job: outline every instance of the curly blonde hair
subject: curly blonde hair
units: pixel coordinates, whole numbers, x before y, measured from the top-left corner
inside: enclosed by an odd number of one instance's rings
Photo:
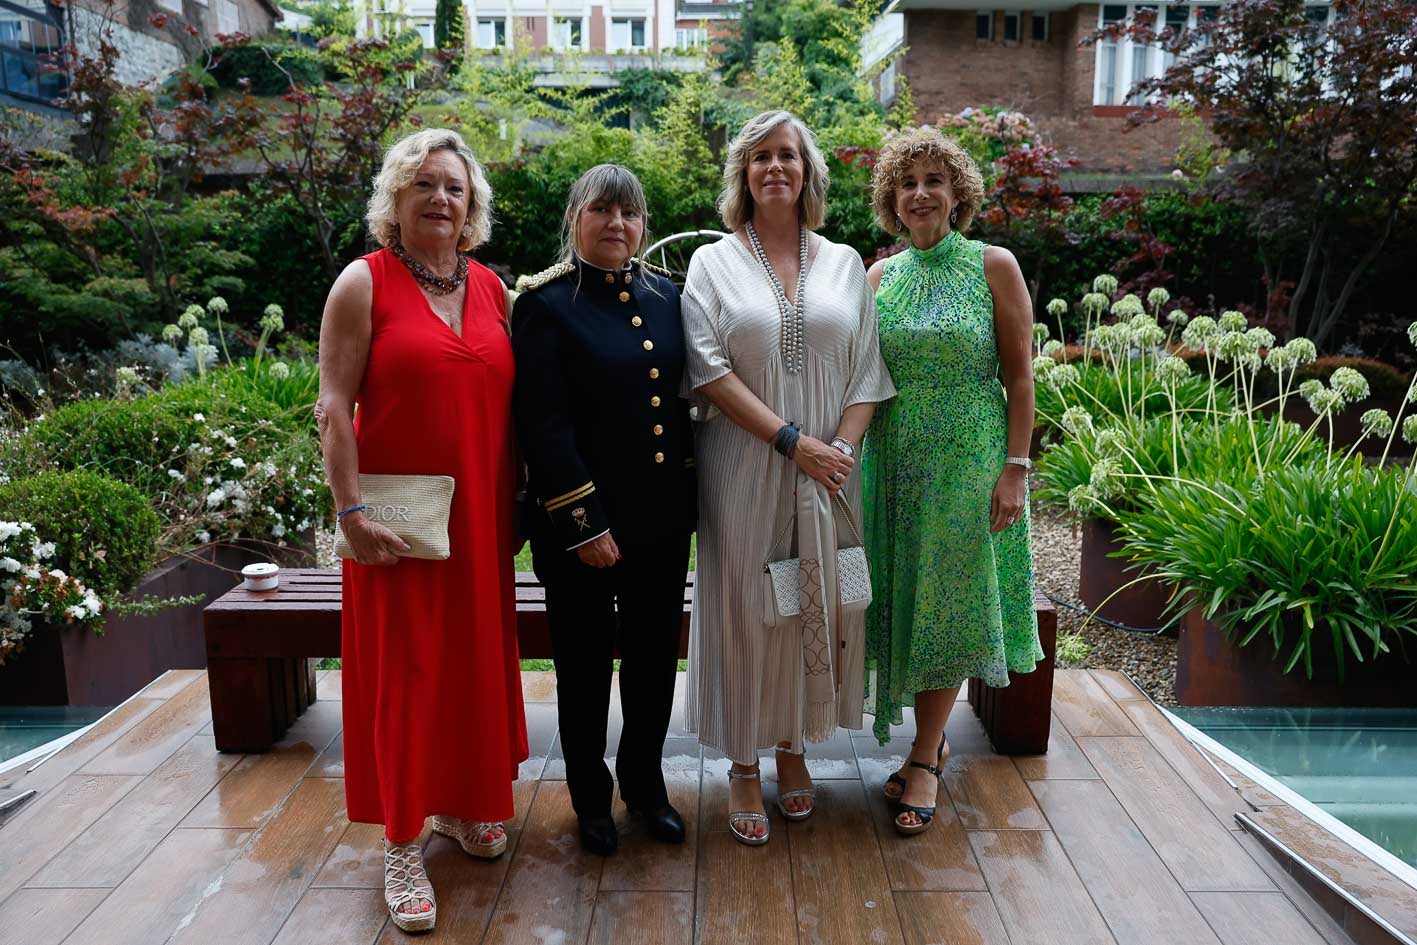
[[[956,219],[952,221],[952,229],[966,231],[984,202],[983,178],[978,165],[962,147],[931,126],[923,126],[900,133],[886,142],[880,152],[873,172],[871,202],[877,224],[889,234],[900,236],[908,232],[896,214],[895,197],[906,171],[918,160],[937,164],[946,173],[955,202]]]
[[[730,143],[723,172],[723,189],[716,205],[727,229],[734,231],[742,229],[753,216],[753,201],[747,180],[747,166],[752,150],[782,125],[789,125],[797,135],[803,166],[802,189],[798,200],[800,222],[809,230],[815,230],[822,226],[826,215],[826,193],[830,182],[826,162],[816,142],[816,136],[802,121],[790,112],[779,110],[760,113],[748,121]]]
[[[439,150],[450,150],[462,159],[468,173],[471,190],[468,215],[458,240],[457,250],[467,253],[488,241],[491,232],[493,195],[482,168],[460,134],[450,129],[426,129],[408,135],[398,141],[386,152],[381,169],[373,180],[373,191],[367,208],[366,219],[371,235],[383,247],[396,240],[398,225],[396,210],[397,193],[411,184],[430,153]]]

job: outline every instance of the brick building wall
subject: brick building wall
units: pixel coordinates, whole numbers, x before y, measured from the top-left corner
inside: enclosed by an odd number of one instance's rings
[[[1168,170],[1180,141],[1178,122],[1168,120],[1129,131],[1125,130],[1125,107],[1094,107],[1093,98],[1096,53],[1092,46],[1080,46],[1082,39],[1095,29],[1099,7],[1089,4],[1051,13],[1047,41],[1033,41],[1028,12],[1021,17],[1019,41],[1004,41],[1003,12],[995,13],[994,40],[976,39],[975,10],[906,10],[904,43],[908,50],[898,66],[909,81],[920,119],[929,121],[967,107],[998,106],[1023,111],[1035,121],[1046,141],[1080,162],[1080,173],[1154,173]]]

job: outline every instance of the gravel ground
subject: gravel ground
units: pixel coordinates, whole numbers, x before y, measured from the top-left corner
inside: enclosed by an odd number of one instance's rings
[[[1169,637],[1137,634],[1118,630],[1096,621],[1087,621],[1085,614],[1058,605],[1058,634],[1079,633],[1090,648],[1089,656],[1077,666],[1119,671],[1126,674],[1156,702],[1163,705],[1173,705],[1176,662],[1176,641]],[[1080,536],[1071,523],[1052,509],[1035,501],[1032,507],[1032,531],[1036,579],[1039,586],[1055,600],[1082,606],[1078,597],[1080,550]]]
[[[1085,615],[1064,606],[1058,606],[1059,634],[1079,633],[1090,648],[1090,654],[1079,666],[1120,671],[1129,676],[1159,704],[1174,705],[1173,691],[1176,660],[1176,644],[1172,638],[1141,635],[1117,630],[1095,621],[1085,623]],[[1034,556],[1037,583],[1053,598],[1081,606],[1078,596],[1080,537],[1067,520],[1035,501],[1032,510]],[[317,563],[319,567],[338,567],[338,561],[333,552],[333,531],[316,530]]]

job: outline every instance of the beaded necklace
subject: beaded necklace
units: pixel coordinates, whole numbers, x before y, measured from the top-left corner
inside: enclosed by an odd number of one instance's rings
[[[789,302],[782,284],[772,267],[751,220],[745,227],[753,251],[769,278],[774,289],[781,318],[781,348],[788,374],[799,374],[803,365],[803,287],[807,268],[808,240],[806,228],[799,226],[799,270],[794,302]]]
[[[437,294],[449,294],[461,287],[467,278],[469,266],[467,257],[459,253],[456,269],[452,276],[440,276],[412,256],[397,238],[389,246],[391,253],[403,263],[417,282],[429,290]]]

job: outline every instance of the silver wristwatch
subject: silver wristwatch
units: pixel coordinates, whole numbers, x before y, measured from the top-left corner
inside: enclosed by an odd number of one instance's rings
[[[1010,464],[1022,466],[1026,470],[1030,470],[1032,465],[1031,461],[1029,457],[1024,457],[1006,456],[1005,464]]]
[[[831,441],[829,445],[837,449],[849,457],[854,457],[855,449],[851,442],[841,437],[834,437]]]

